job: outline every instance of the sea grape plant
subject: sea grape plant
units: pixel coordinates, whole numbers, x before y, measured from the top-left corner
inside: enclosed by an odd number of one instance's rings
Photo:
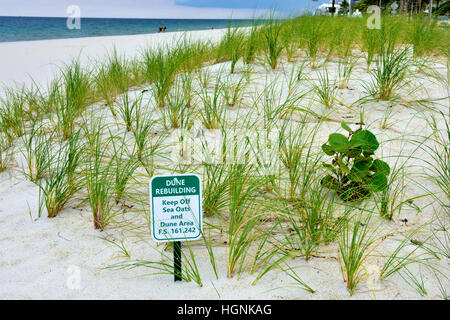
[[[321,180],[322,185],[328,189],[335,190],[341,199],[346,202],[357,201],[368,197],[374,192],[378,192],[384,190],[387,186],[387,177],[390,172],[390,166],[385,162],[378,159],[374,159],[374,152],[379,148],[379,143],[373,133],[368,130],[363,130],[361,126],[358,130],[354,131],[347,124],[341,123],[342,128],[348,132],[348,137],[339,133],[331,133],[327,143],[323,144],[322,149],[325,154],[334,157],[331,163],[324,163],[324,167],[330,172]]]

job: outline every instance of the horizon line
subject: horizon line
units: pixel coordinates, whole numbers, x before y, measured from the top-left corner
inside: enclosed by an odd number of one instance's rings
[[[253,17],[243,18],[232,18],[234,17],[228,18],[179,18],[155,17],[151,18],[151,17],[146,18],[132,17],[104,17],[80,16],[81,19],[85,18],[92,19],[137,19],[142,20],[157,19],[178,20],[182,19],[187,20],[259,20],[257,19],[262,20],[265,18],[257,18]],[[70,17],[68,16],[37,16],[25,15],[21,16],[15,15],[0,15],[0,18],[4,17],[21,18],[61,18],[66,19]]]

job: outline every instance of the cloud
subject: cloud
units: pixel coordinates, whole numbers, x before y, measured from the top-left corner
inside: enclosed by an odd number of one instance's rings
[[[304,10],[305,9],[317,7],[317,2],[313,2],[312,0],[241,0],[213,0],[215,1],[207,0],[175,0],[175,4],[176,4],[201,8],[225,8],[254,9],[269,11],[276,11],[279,13],[286,15],[294,15]]]
[[[254,10],[254,7],[230,6],[226,7],[222,7],[215,5],[215,1],[203,1],[203,3],[198,5],[181,1],[171,0],[0,0],[0,15],[11,16],[31,16],[62,17],[67,16],[66,10],[69,5],[80,5],[82,17],[106,17],[129,18],[193,18],[216,19],[221,18],[225,19],[230,18],[249,18],[263,14],[268,11],[261,9]]]

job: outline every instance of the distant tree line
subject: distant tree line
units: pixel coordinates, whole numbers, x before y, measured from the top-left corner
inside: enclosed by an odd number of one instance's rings
[[[359,9],[361,12],[365,12],[370,5],[377,5],[382,8],[382,10],[390,12],[392,11],[390,7],[392,3],[396,2],[399,6],[396,12],[403,13],[413,13],[417,14],[425,12],[423,11],[429,9],[430,0],[401,0],[397,1],[393,0],[362,0],[355,5],[352,9]],[[436,15],[448,15],[450,12],[450,0],[433,0],[433,8],[432,12]]]

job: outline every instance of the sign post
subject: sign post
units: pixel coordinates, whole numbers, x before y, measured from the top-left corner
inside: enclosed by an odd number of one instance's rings
[[[202,232],[202,205],[201,180],[199,176],[194,174],[187,174],[185,175],[156,176],[151,179],[150,184],[151,216],[151,232],[153,240],[160,242],[173,242],[174,258],[174,271],[175,281],[182,281],[182,264],[181,259],[182,255],[181,241],[191,241],[201,238]]]
[[[182,281],[182,272],[181,247],[181,242],[177,241],[173,243],[174,261],[174,280],[175,282],[180,281]]]

